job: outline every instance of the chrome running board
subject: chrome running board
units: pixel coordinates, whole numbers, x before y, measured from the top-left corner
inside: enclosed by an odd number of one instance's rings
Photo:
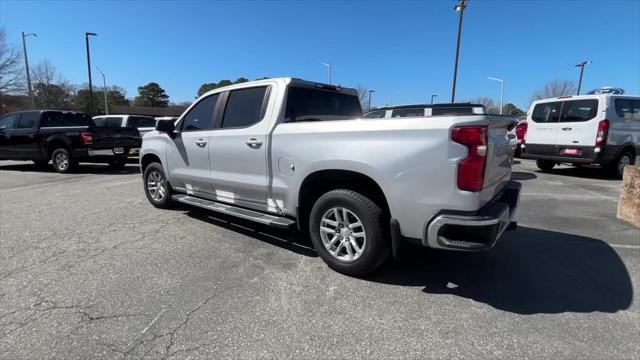
[[[208,200],[188,195],[177,194],[172,196],[173,200],[186,204],[196,206],[205,209],[214,211],[249,220],[275,227],[284,228],[289,228],[296,223],[294,220],[284,217],[266,214],[260,212]]]

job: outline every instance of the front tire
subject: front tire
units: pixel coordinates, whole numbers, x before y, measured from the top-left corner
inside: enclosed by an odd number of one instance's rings
[[[309,225],[310,236],[315,249],[328,266],[338,272],[351,276],[363,276],[373,271],[388,257],[390,248],[385,230],[386,218],[381,208],[368,198],[354,191],[343,189],[338,189],[327,192],[316,201],[311,211]]]
[[[148,165],[144,170],[143,179],[145,194],[150,203],[155,207],[165,209],[173,207],[175,204],[171,197],[171,187],[167,180],[163,169],[160,163],[155,162]]]
[[[536,162],[537,167],[541,170],[544,171],[549,171],[553,169],[555,165],[555,162],[551,160],[539,159],[537,159]]]
[[[72,171],[75,167],[76,163],[68,150],[64,148],[58,148],[53,151],[51,156],[51,160],[54,170],[59,173],[68,173]]]

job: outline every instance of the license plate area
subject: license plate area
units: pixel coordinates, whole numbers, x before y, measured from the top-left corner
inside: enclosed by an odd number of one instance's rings
[[[580,156],[582,155],[582,151],[581,149],[569,148],[565,148],[560,151],[560,153],[563,155]]]

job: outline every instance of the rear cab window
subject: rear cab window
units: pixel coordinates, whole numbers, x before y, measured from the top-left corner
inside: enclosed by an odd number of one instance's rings
[[[127,124],[125,125],[129,128],[146,128],[155,127],[156,122],[155,118],[142,116],[131,116],[127,119]]]
[[[360,118],[362,115],[359,98],[351,94],[344,93],[339,91],[316,88],[297,86],[289,86],[287,94],[285,117],[285,122],[323,121],[340,120],[348,120]]]
[[[392,118],[401,117],[423,117],[425,112],[424,113],[424,108],[405,108],[401,109],[394,109],[392,112],[391,116]]]
[[[42,115],[41,122],[41,127],[82,127],[91,126],[94,124],[92,119],[89,115],[80,113],[46,112]]]

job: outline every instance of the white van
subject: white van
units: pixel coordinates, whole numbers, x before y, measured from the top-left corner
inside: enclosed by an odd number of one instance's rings
[[[557,163],[586,164],[598,164],[614,175],[621,177],[624,166],[635,163],[636,155],[640,154],[640,97],[608,94],[565,96],[535,101],[530,107],[527,118],[528,127],[523,146],[523,157],[537,159],[537,166],[544,171],[551,170]]]

